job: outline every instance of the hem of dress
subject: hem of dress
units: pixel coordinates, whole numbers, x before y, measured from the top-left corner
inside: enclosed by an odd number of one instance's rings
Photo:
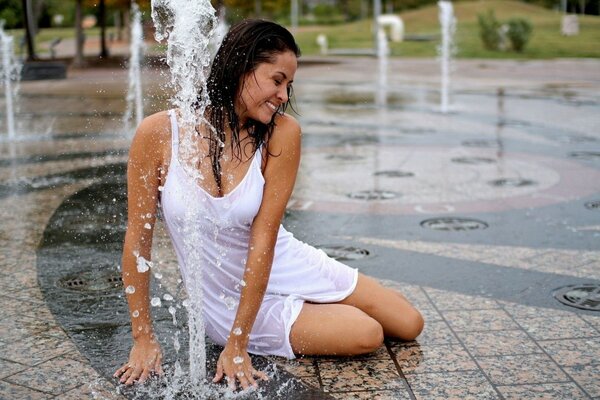
[[[286,349],[288,353],[287,358],[290,359],[295,359],[296,356],[292,348],[290,338],[291,330],[299,315],[304,305],[305,301],[300,298],[295,297],[291,299],[293,303],[291,314],[285,325]],[[299,306],[296,305],[299,304]]]

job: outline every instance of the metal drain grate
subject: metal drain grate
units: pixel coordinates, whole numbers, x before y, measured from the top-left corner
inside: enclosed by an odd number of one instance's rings
[[[503,178],[494,180],[488,182],[490,185],[498,187],[517,187],[532,186],[537,184],[535,181],[526,179],[516,178]]]
[[[450,160],[455,163],[456,163],[472,165],[483,164],[490,164],[495,163],[495,160],[490,158],[482,157],[457,157]]]
[[[474,139],[470,140],[466,140],[462,142],[462,145],[466,147],[488,148],[491,148],[498,147],[498,141],[485,139]]]
[[[592,311],[600,311],[600,285],[596,284],[579,284],[577,285],[570,285],[556,289],[553,294],[556,299],[563,304],[580,309]]]
[[[584,206],[588,209],[596,211],[600,210],[600,200],[595,200],[597,201],[591,201],[584,204]]]
[[[444,218],[438,218],[428,219],[421,222],[420,225],[425,228],[436,230],[445,231],[463,231],[479,229],[486,229],[488,226],[488,224],[482,221],[474,219],[461,218],[455,217],[446,217]]]
[[[369,251],[365,249],[356,248],[351,246],[332,246],[325,245],[321,246],[316,246],[322,250],[330,257],[336,260],[341,261],[348,261],[362,259],[370,255]]]
[[[414,173],[406,171],[396,170],[384,170],[382,171],[378,171],[374,173],[374,176],[380,176],[393,178],[412,177],[414,176]]]
[[[122,288],[122,278],[119,272],[115,271],[105,272],[97,272],[88,271],[81,273],[67,276],[61,279],[57,283],[59,287],[73,291],[82,292],[90,292],[94,293],[105,292],[111,292],[120,291]]]
[[[579,159],[588,160],[596,160],[600,159],[600,152],[588,151],[575,151],[575,152],[568,153],[570,157]]]
[[[363,190],[365,191],[360,191],[349,193],[347,196],[352,199],[372,201],[370,200],[388,200],[396,198],[400,196],[400,194],[395,192],[388,191],[374,190]]]
[[[347,161],[356,161],[363,160],[365,157],[357,155],[347,154],[331,154],[326,157],[326,159],[330,160]]]

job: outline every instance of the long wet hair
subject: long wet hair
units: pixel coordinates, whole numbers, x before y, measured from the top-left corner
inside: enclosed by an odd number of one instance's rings
[[[244,78],[255,70],[262,63],[273,63],[276,55],[290,50],[299,58],[300,50],[291,33],[283,27],[270,21],[251,19],[242,21],[231,27],[217,52],[212,64],[207,84],[207,89],[210,102],[206,110],[206,118],[214,130],[209,128],[209,156],[211,160],[213,175],[220,191],[222,187],[220,158],[224,149],[226,127],[230,129],[232,134],[232,154],[241,162],[243,157],[242,146],[239,134],[245,128],[248,132],[248,138],[244,140],[243,148],[250,145],[252,155],[271,137],[275,124],[276,113],[267,125],[250,118],[242,127],[239,118],[235,111],[235,101],[243,89]],[[292,94],[291,87],[288,91],[288,102],[280,106],[278,113],[284,113]]]

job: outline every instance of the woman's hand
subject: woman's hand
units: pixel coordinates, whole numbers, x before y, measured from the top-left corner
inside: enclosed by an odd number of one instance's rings
[[[127,385],[131,385],[136,381],[143,384],[152,372],[162,376],[163,372],[161,365],[162,361],[162,354],[160,346],[157,340],[153,337],[144,337],[134,340],[134,344],[131,350],[128,363],[124,365],[114,373],[114,377],[120,378],[120,383],[124,383]]]
[[[239,350],[235,350],[240,346],[231,345],[228,343],[222,352],[217,362],[216,374],[213,379],[213,383],[220,382],[224,375],[230,390],[236,390],[236,380],[240,382],[241,387],[245,390],[251,386],[257,388],[258,386],[254,378],[259,378],[265,381],[269,379],[266,374],[253,368],[250,357],[245,349]]]

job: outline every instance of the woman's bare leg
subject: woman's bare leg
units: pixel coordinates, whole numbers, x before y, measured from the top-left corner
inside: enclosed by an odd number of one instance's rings
[[[419,311],[414,308],[404,296],[395,290],[384,287],[374,279],[359,273],[358,282],[356,288],[352,294],[345,299],[338,303],[355,307],[361,310],[380,323],[386,336],[396,337],[405,340],[414,340],[421,332],[424,325],[424,321]]]
[[[337,355],[341,356],[362,354],[374,351],[383,344],[383,330],[381,325],[362,311],[355,307],[342,304],[322,304],[304,303],[303,307],[290,332],[290,341],[294,353],[306,355]]]

